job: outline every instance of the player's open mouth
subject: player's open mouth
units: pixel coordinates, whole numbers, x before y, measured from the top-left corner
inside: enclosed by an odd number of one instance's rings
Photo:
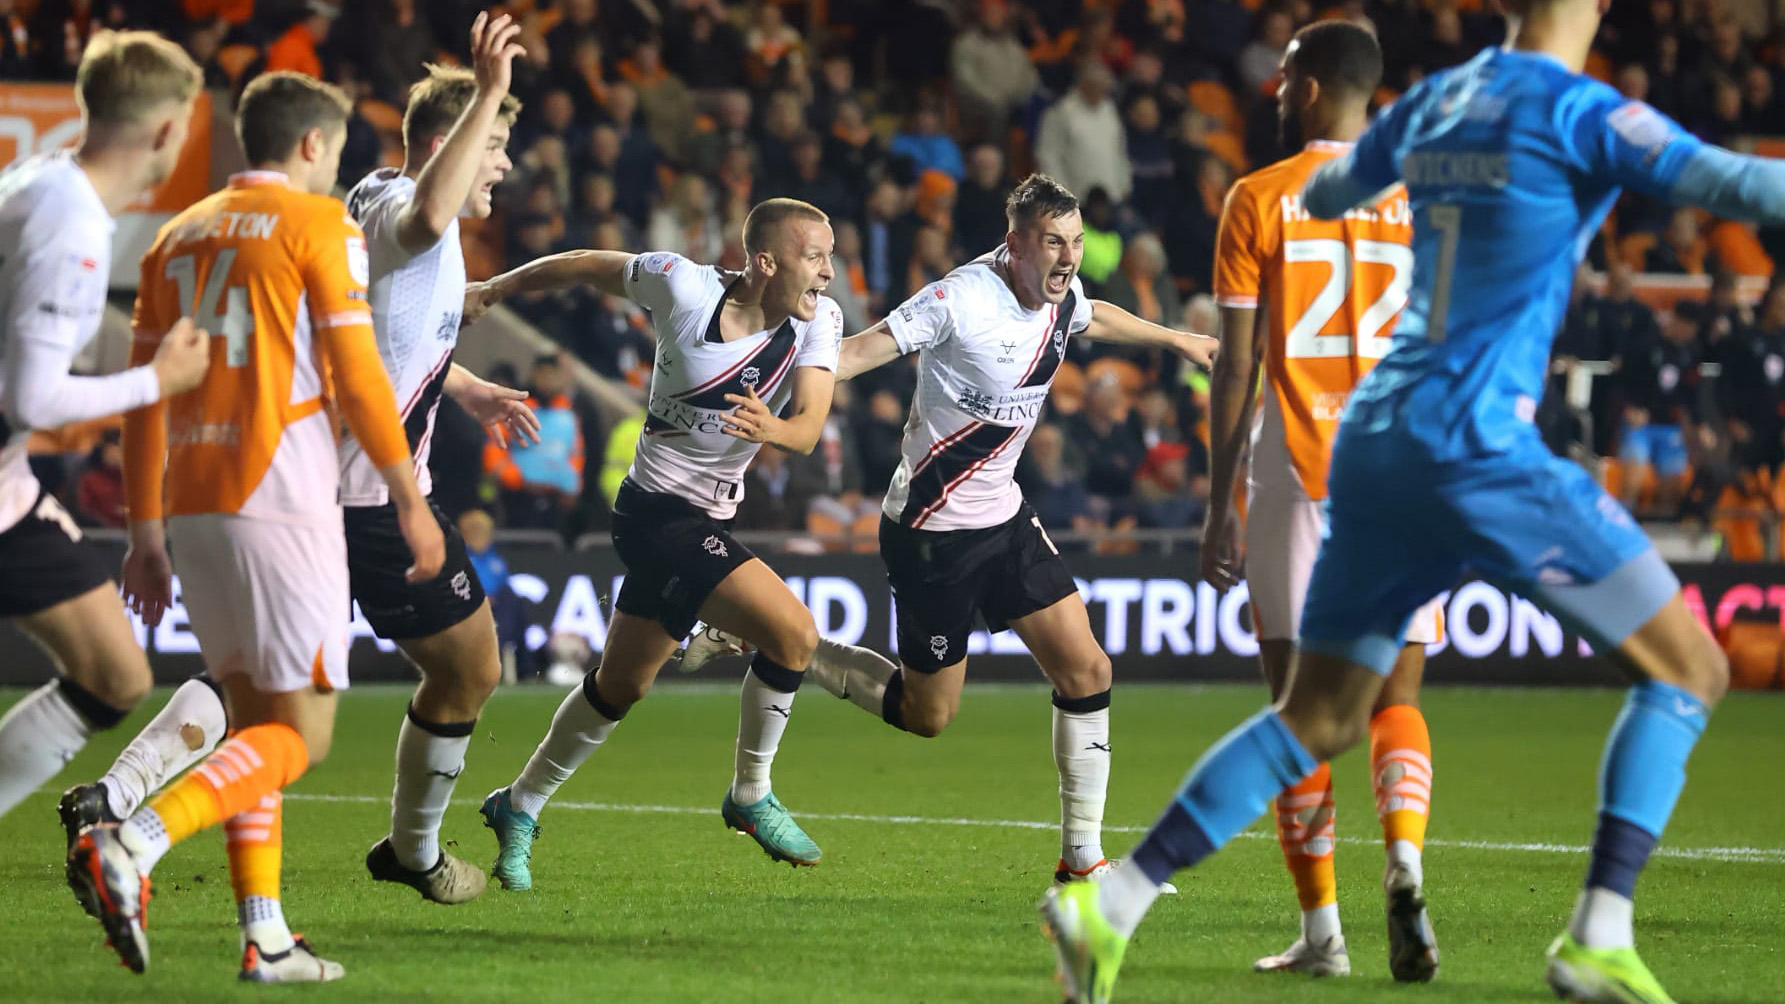
[[[1068,288],[1073,274],[1072,270],[1058,270],[1048,274],[1046,281],[1047,290],[1053,294],[1064,294]]]
[[[802,294],[802,303],[809,307],[816,308],[818,297],[828,288],[826,284],[809,289]]]

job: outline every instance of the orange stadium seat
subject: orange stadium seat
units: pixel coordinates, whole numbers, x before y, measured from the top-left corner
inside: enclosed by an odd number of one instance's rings
[[[229,81],[232,88],[240,85],[242,76],[252,64],[262,56],[262,50],[257,46],[245,44],[233,44],[222,47],[217,53],[216,62]]]

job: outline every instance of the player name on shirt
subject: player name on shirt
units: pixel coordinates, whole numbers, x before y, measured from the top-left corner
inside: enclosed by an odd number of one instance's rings
[[[1071,334],[1082,331],[1090,324],[1091,302],[1075,276],[1064,301],[1032,310],[1022,307],[1005,279],[1008,257],[1002,246],[926,286],[887,317],[888,329],[903,352],[919,352],[919,384],[902,445],[902,458],[882,507],[886,516],[906,526],[936,530],[986,528],[1011,519],[1022,502],[1014,478],[1017,459],[1039,419]]]
[[[743,495],[742,475],[761,445],[724,434],[723,417],[737,408],[725,396],[742,394],[752,386],[771,412],[780,413],[792,396],[794,370],[809,366],[835,371],[843,326],[842,312],[832,299],[821,296],[813,321],[789,318],[775,328],[728,341],[721,336],[720,319],[726,292],[741,277],[664,251],[636,255],[627,265],[624,278],[627,295],[647,310],[658,339],[646,420],[628,476],[644,490],[674,495],[701,507],[716,519],[730,519]]]

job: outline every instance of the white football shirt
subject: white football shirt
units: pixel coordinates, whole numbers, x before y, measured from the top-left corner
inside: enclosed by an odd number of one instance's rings
[[[29,158],[0,175],[0,415],[4,421],[4,447],[0,449],[0,531],[13,527],[27,512],[41,490],[27,463],[26,444],[32,428],[51,428],[119,413],[154,403],[159,398],[159,383],[151,366],[140,366],[107,377],[71,377],[68,367],[98,332],[106,301],[114,223],[95,188],[68,151]]]
[[[658,339],[647,416],[628,477],[645,490],[679,496],[721,520],[731,518],[743,494],[742,475],[761,445],[724,434],[722,418],[737,407],[724,399],[751,385],[770,410],[778,414],[791,399],[793,370],[804,366],[836,370],[843,323],[841,310],[831,298],[821,296],[812,322],[790,318],[774,329],[727,342],[720,337],[720,315],[726,290],[742,276],[698,264],[669,251],[636,255],[625,267],[626,294],[648,311]]]
[[[1017,514],[1023,496],[1013,477],[1019,456],[1039,420],[1053,380],[1065,355],[1067,338],[1089,326],[1093,306],[1075,275],[1063,302],[1032,310],[1022,307],[1004,277],[1008,250],[1002,246],[929,284],[886,317],[888,328],[903,353],[918,352],[919,383],[902,442],[902,460],[892,479],[882,508],[885,516],[905,526],[934,530],[977,529],[999,525]]]
[[[432,491],[428,462],[438,406],[458,338],[467,276],[456,218],[432,247],[412,256],[398,240],[397,218],[415,198],[416,182],[390,167],[368,174],[347,196],[348,211],[364,230],[369,253],[369,297],[380,355],[393,386],[414,460],[418,483],[424,496]],[[341,504],[352,507],[385,505],[389,500],[388,488],[357,442],[345,435],[340,444]]]

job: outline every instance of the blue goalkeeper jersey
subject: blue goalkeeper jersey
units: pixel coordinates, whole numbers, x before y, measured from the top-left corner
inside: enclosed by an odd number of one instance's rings
[[[1413,284],[1389,354],[1353,394],[1347,419],[1354,436],[1398,424],[1433,460],[1458,459],[1503,451],[1529,435],[1553,340],[1561,325],[1575,269],[1623,186],[1665,199],[1703,144],[1647,104],[1628,100],[1606,85],[1572,73],[1552,57],[1490,48],[1467,63],[1423,81],[1379,117],[1336,171],[1348,174],[1355,191],[1374,192],[1404,181],[1415,217]],[[1317,210],[1318,181],[1309,188],[1310,209]]]

